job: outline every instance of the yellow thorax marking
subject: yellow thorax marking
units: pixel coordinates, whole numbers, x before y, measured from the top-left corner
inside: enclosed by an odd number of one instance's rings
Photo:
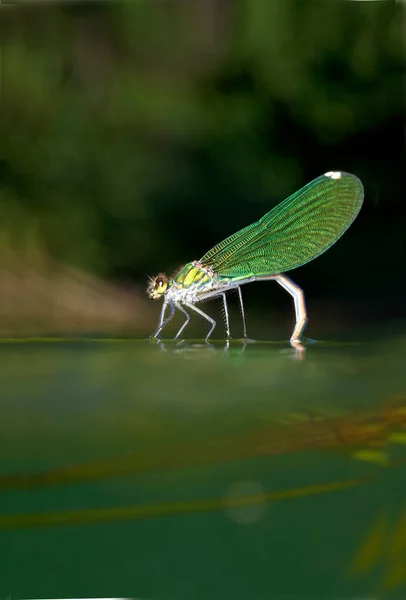
[[[184,288],[190,288],[191,286],[200,284],[201,285],[209,282],[211,278],[207,271],[198,264],[192,263],[183,269],[183,273],[180,273],[176,279],[175,278],[175,283],[179,289]]]

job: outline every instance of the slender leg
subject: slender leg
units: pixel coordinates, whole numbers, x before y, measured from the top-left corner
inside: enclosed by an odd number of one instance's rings
[[[177,333],[174,339],[178,339],[182,332],[188,324],[191,318],[190,316],[183,307],[179,304],[177,304],[176,307],[186,316],[186,320],[185,321]]]
[[[170,308],[170,312],[169,316],[165,319],[165,315],[167,304],[168,306],[168,301],[164,302],[161,311],[158,328],[156,330],[151,337],[153,338],[151,339],[157,339],[158,335],[160,334],[162,330],[172,318],[174,315],[175,311],[175,307],[173,303],[174,302],[169,302]]]
[[[220,295],[223,297],[224,309],[225,321],[226,327],[226,331],[227,339],[231,339],[230,329],[229,322],[228,307],[227,309],[226,295],[227,294],[223,293]]]
[[[237,288],[239,296],[240,303],[240,307],[243,323],[243,329],[244,339],[247,339],[247,335],[246,324],[244,308],[243,303],[242,294],[240,286],[237,286]]]
[[[212,326],[210,330],[205,339],[207,341],[211,335],[216,325],[216,321],[210,317],[194,305],[188,302],[184,302],[185,307],[186,306],[200,315],[208,321]]]
[[[295,312],[296,316],[296,324],[290,340],[291,345],[295,347],[301,346],[300,339],[308,321],[303,290],[289,278],[283,274],[273,277],[285,290],[291,294],[294,299]]]

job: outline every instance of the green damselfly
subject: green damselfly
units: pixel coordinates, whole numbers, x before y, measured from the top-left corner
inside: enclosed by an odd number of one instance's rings
[[[307,263],[321,255],[341,237],[355,219],[362,205],[364,193],[361,181],[354,175],[338,171],[330,171],[312,181],[275,207],[258,221],[237,232],[218,244],[199,260],[188,263],[169,278],[163,272],[150,280],[147,291],[151,299],[164,298],[158,326],[152,337],[157,338],[163,329],[173,317],[176,309],[184,314],[185,320],[174,338],[178,339],[191,319],[186,309],[196,312],[208,321],[211,327],[206,337],[206,342],[216,326],[215,320],[194,305],[199,301],[221,296],[223,300],[227,338],[231,339],[226,296],[228,290],[237,289],[243,322],[244,337],[247,338],[245,315],[240,286],[254,281],[275,280],[294,298],[296,322],[290,341],[297,348],[308,320],[303,290],[283,273]]]

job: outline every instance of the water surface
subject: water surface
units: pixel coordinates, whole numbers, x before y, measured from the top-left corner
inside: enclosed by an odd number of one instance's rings
[[[285,343],[211,343],[195,342],[152,344],[144,340],[73,340],[3,341],[0,345],[0,435],[0,533],[1,537],[0,598],[130,597],[145,600],[290,599],[405,599],[406,579],[406,332],[372,341],[311,344],[299,355]]]

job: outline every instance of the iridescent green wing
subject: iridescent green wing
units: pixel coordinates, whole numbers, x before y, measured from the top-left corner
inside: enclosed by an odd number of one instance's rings
[[[202,257],[199,262],[213,270],[216,275],[234,278],[242,278],[251,276],[272,275],[288,271],[307,263],[323,253],[339,239],[355,219],[362,205],[364,193],[361,181],[354,175],[342,172],[330,172],[315,179],[274,208],[258,221],[246,227],[222,241]]]

